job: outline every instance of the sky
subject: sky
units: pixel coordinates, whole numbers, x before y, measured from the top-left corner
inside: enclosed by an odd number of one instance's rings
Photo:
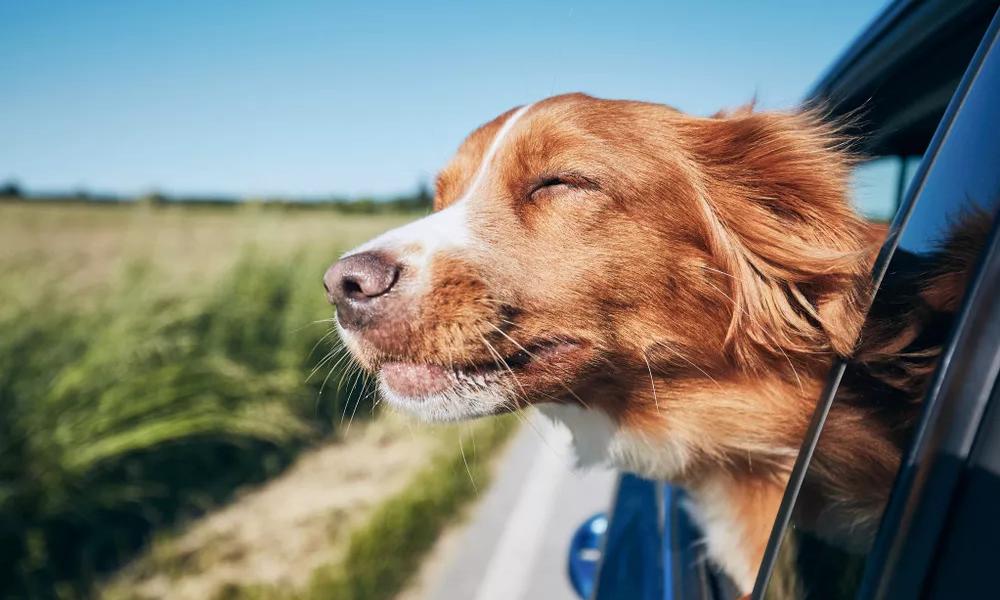
[[[470,131],[513,106],[569,91],[666,103],[699,115],[742,104],[755,97],[764,108],[793,107],[855,37],[885,5],[875,0],[640,2],[370,2],[243,1],[104,2],[6,0],[0,6],[0,181],[13,179],[29,190],[88,189],[95,192],[134,194],[156,190],[174,194],[258,196],[383,196],[412,191],[420,181],[430,181]]]

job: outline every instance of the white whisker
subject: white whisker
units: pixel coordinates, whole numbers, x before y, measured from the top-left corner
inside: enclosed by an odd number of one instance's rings
[[[649,361],[644,352],[642,352],[642,356],[646,364],[650,379],[653,397],[655,406],[658,413],[660,412],[660,407],[658,402],[655,384],[651,367]]]

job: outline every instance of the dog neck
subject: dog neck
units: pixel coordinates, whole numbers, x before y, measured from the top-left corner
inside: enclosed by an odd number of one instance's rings
[[[604,466],[633,472],[650,479],[675,483],[690,492],[685,507],[702,529],[709,558],[724,568],[744,594],[750,592],[789,473],[822,383],[818,376],[803,380],[794,381],[771,380],[737,383],[715,382],[682,385],[652,378],[647,390],[630,392],[626,402],[621,398],[604,400],[601,407],[584,408],[575,404],[542,404],[538,410],[553,420],[565,425],[572,433],[578,468]],[[602,408],[629,405],[629,413]],[[721,401],[732,410],[718,410]],[[713,394],[710,403],[704,395]]]

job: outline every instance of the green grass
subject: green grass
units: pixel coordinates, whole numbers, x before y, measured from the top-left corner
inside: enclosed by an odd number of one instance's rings
[[[54,207],[0,206],[0,369],[0,597],[69,598],[89,596],[95,581],[127,560],[157,531],[227,500],[238,487],[274,476],[305,446],[324,436],[335,435],[341,414],[361,399],[360,387],[330,385],[319,395],[327,370],[306,382],[308,374],[330,348],[329,323],[313,323],[331,316],[318,280],[324,269],[343,249],[406,217],[353,218],[292,215],[290,222],[238,209],[152,209],[139,207],[73,208],[67,213]]]

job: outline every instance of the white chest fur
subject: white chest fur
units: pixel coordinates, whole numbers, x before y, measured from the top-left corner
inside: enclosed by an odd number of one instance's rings
[[[565,425],[570,431],[578,469],[601,465],[634,472],[651,479],[662,480],[676,479],[685,471],[692,455],[690,447],[681,441],[659,438],[655,439],[621,428],[603,413],[571,405],[542,404],[538,408],[541,413],[556,422]],[[705,488],[694,490],[685,507],[704,531],[709,556],[724,568],[745,592],[752,588],[755,570],[747,561],[742,548],[743,536],[723,489],[714,489],[710,480]]]
[[[564,424],[572,434],[578,467],[602,465],[634,472],[651,479],[668,480],[677,478],[689,463],[691,452],[686,444],[676,439],[653,438],[620,427],[602,412],[584,409],[578,406],[565,404],[543,404],[538,406],[541,413],[556,422]]]

